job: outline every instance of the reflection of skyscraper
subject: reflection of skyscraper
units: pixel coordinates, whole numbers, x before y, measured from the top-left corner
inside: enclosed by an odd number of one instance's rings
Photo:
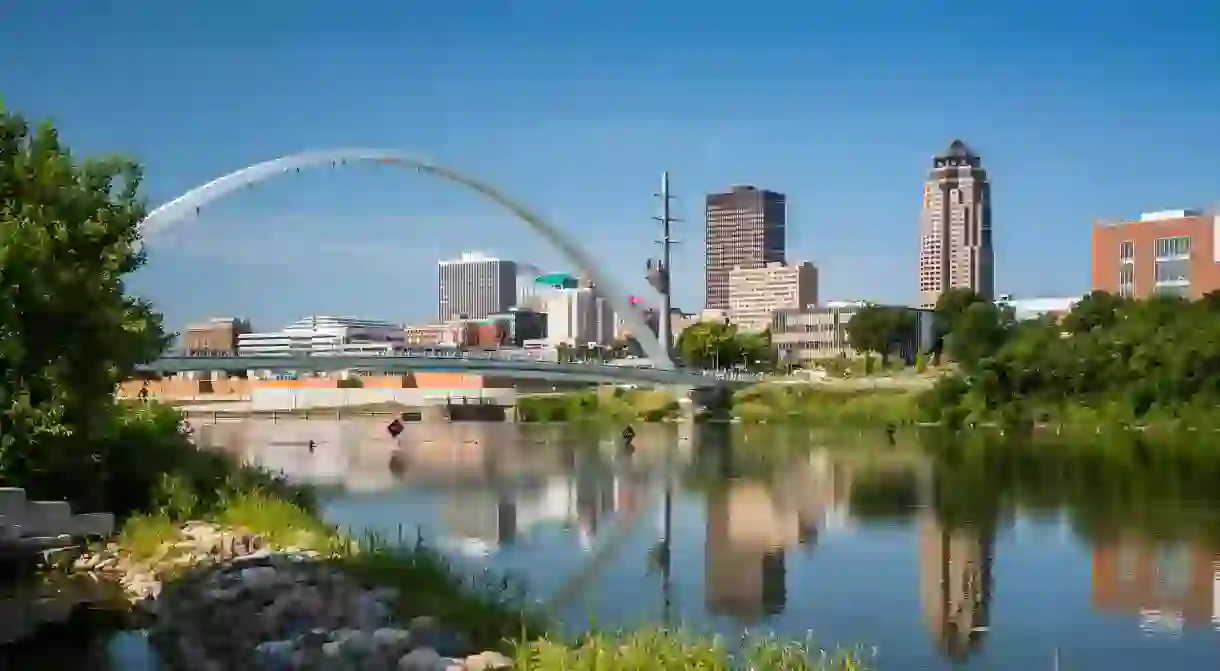
[[[779,614],[786,605],[786,573],[784,548],[799,541],[799,522],[795,514],[777,509],[771,494],[764,485],[737,481],[729,484],[727,489],[709,492],[706,517],[705,566],[705,596],[707,609],[712,613],[725,614],[748,620]]]
[[[929,515],[920,524],[920,571],[921,593],[925,619],[945,655],[954,661],[963,661],[981,644],[982,636],[989,622],[992,582],[991,570],[994,550],[994,535],[992,531],[965,527],[949,530]]]
[[[577,521],[588,534],[595,535],[605,515],[614,511],[615,506],[613,473],[603,468],[601,464],[591,463],[579,468],[575,476],[576,483],[575,494]]]
[[[464,539],[477,540],[492,546],[510,545],[515,540],[517,533],[517,507],[515,501],[505,495],[499,495],[489,492],[466,490],[458,490],[449,500],[444,509],[443,518],[445,525],[451,533]]]
[[[1207,624],[1220,616],[1220,594],[1215,583],[1220,575],[1220,552],[1201,542],[1158,543],[1135,537],[1127,537],[1099,542],[1094,548],[1092,578],[1092,602],[1097,609],[1105,612],[1139,614],[1149,612],[1180,617],[1187,625]]]

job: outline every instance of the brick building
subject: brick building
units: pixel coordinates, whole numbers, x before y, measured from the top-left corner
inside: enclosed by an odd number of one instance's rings
[[[230,318],[212,318],[205,322],[189,325],[183,335],[183,349],[186,355],[191,356],[210,355],[231,356],[237,353],[238,336],[252,332],[249,320],[229,317]]]
[[[1092,289],[1135,298],[1146,298],[1154,294],[1173,294],[1195,299],[1220,287],[1220,214],[1188,210],[1172,210],[1144,214],[1136,221],[1099,222],[1094,226],[1092,246]]]

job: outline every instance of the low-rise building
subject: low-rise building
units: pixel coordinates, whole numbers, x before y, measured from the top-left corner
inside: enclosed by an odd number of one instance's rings
[[[755,332],[766,330],[771,324],[773,314],[779,309],[800,309],[817,304],[817,270],[810,262],[790,264],[774,262],[761,267],[734,267],[729,274],[728,290],[729,297],[728,320],[742,331]]]
[[[183,338],[183,351],[188,356],[231,356],[237,353],[239,336],[248,333],[252,330],[249,320],[233,317],[212,318],[204,322],[188,325]]]
[[[345,317],[310,316],[292,323],[279,332],[244,333],[237,336],[237,353],[242,356],[364,355],[394,354],[405,347],[404,327],[386,322]]]
[[[771,340],[781,364],[793,366],[811,366],[822,360],[838,357],[854,357],[860,354],[851,347],[848,335],[848,324],[857,312],[869,303],[861,301],[842,301],[809,308],[776,310],[771,323]],[[910,336],[898,345],[896,355],[912,362],[919,352],[925,351],[931,346],[933,338],[933,313],[929,310],[900,307],[917,313],[916,328]]]

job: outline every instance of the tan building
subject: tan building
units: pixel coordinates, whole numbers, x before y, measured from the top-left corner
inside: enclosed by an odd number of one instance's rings
[[[781,309],[796,309],[812,307],[817,303],[818,281],[817,268],[807,261],[789,266],[779,261],[757,268],[736,267],[729,273],[729,321],[743,331],[758,332],[770,328],[774,313]]]
[[[212,318],[205,322],[189,325],[183,337],[183,349],[185,354],[189,356],[216,355],[232,356],[237,353],[238,335],[251,332],[250,322],[246,319],[227,317],[225,318]]]
[[[924,619],[943,654],[955,663],[961,663],[981,645],[982,639],[989,627],[992,592],[992,567],[994,551],[994,533],[989,530],[964,527],[953,530],[945,529],[930,512],[919,523],[920,550],[920,590]]]
[[[970,288],[989,300],[994,299],[994,256],[992,244],[990,183],[980,160],[961,140],[955,140],[944,154],[934,157],[932,170],[924,187],[923,206],[921,218],[919,283],[921,307],[932,308],[943,291],[954,288]]]
[[[867,302],[832,302],[812,308],[776,310],[771,325],[771,341],[781,365],[811,367],[827,359],[838,357],[854,357],[860,355],[849,345],[848,324],[853,317]],[[929,310],[918,309],[915,332],[897,346],[895,354],[912,362],[920,351],[924,351],[932,342],[933,313]]]
[[[708,195],[706,199],[705,276],[705,308],[727,310],[729,306],[729,273],[734,267],[757,268],[773,262],[785,262],[786,198],[783,194],[750,186],[735,186],[728,192]]]
[[[404,345],[409,346],[436,346],[453,343],[452,326],[446,324],[434,324],[418,326],[404,326]]]

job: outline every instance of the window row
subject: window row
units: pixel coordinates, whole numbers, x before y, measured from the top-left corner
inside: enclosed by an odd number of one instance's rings
[[[1191,238],[1188,236],[1175,236],[1177,237],[1159,238],[1155,239],[1155,255],[1157,259],[1185,257],[1189,257],[1191,250]]]

